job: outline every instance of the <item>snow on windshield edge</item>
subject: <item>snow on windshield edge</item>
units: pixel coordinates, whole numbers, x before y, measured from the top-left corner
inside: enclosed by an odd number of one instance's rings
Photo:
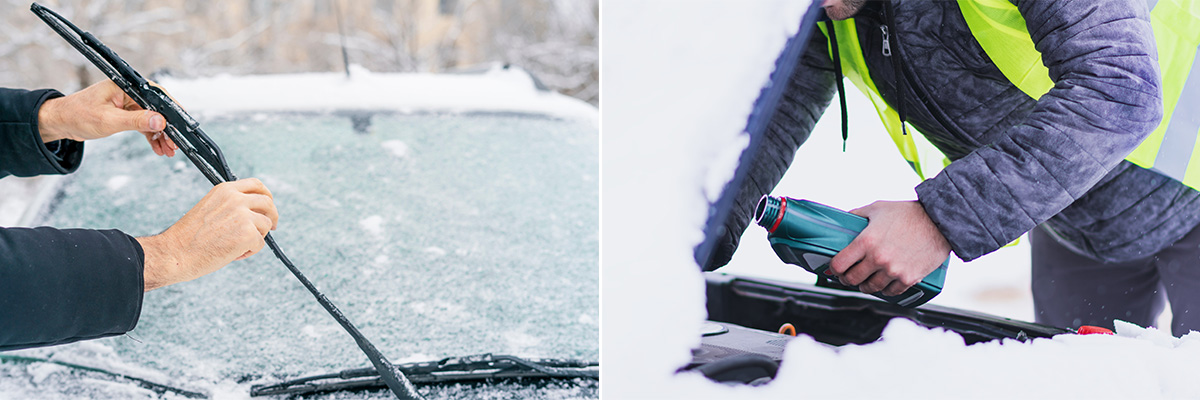
[[[162,78],[158,81],[188,110],[208,116],[225,113],[251,111],[310,111],[321,112],[335,110],[396,110],[404,112],[504,112],[542,114],[556,117],[598,122],[598,109],[583,101],[551,91],[541,91],[536,88],[530,74],[519,67],[496,65],[484,72],[469,74],[375,73],[353,64],[349,79],[343,73],[317,73],[239,76],[221,75],[209,78],[191,79]]]

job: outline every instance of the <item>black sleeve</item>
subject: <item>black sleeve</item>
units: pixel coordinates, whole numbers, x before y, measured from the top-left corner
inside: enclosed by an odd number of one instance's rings
[[[116,230],[57,229],[41,228],[0,228],[0,351],[65,343],[122,334],[134,328],[140,315],[143,295],[143,249],[134,238]]]
[[[42,228],[0,228],[0,351],[64,343],[121,334],[134,328],[140,314],[143,290],[143,250],[134,238],[115,230],[102,231],[77,229],[65,230]],[[70,173],[79,167],[84,145],[80,142],[66,140],[43,144],[37,126],[37,111],[47,99],[63,96],[55,90],[30,91],[0,88],[0,177],[8,175],[27,176]]]
[[[710,271],[727,264],[738,246],[741,236],[750,223],[753,210],[761,196],[773,190],[789,167],[799,146],[806,141],[817,121],[828,106],[835,92],[836,83],[826,37],[818,30],[813,32],[806,48],[787,83],[787,87],[769,124],[758,152],[751,163],[749,172],[739,188],[725,188],[737,191],[733,206],[725,222],[712,255],[704,269]]]
[[[0,177],[11,175],[26,177],[44,174],[63,174],[72,172],[77,169],[82,158],[83,142],[64,140],[43,144],[38,129],[38,110],[46,100],[63,96],[58,91],[47,89],[32,91],[0,88]]]

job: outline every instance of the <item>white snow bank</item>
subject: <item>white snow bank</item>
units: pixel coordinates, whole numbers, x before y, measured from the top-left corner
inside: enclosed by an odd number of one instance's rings
[[[1053,399],[1076,398],[1195,398],[1200,395],[1200,382],[1190,376],[1195,360],[1200,359],[1200,334],[1194,333],[1181,339],[1172,339],[1169,333],[1126,324],[1118,326],[1119,335],[1061,335],[1051,339],[1036,339],[1028,343],[1009,340],[965,346],[960,336],[953,332],[927,329],[905,319],[894,319],[884,331],[882,341],[862,346],[850,345],[836,350],[805,336],[795,340],[788,346],[780,372],[780,379],[764,388],[763,394],[803,393],[806,398],[865,398],[908,397],[919,394],[934,398],[1038,398]]]
[[[739,137],[753,104],[787,38],[794,33],[807,1],[710,2],[685,8],[678,2],[606,1],[603,23],[603,172],[602,322],[602,359],[605,398],[684,398],[713,389],[732,390],[693,376],[675,376],[674,371],[691,359],[690,349],[699,345],[699,331],[705,315],[703,282],[692,256],[692,247],[700,241],[707,205],[701,189],[710,172],[731,178],[730,164],[710,171],[710,160],[721,157],[730,145],[746,143]]]
[[[727,386],[710,382],[697,374],[674,374],[691,358],[690,349],[699,345],[699,328],[705,316],[703,283],[691,251],[702,238],[708,197],[732,176],[729,153],[745,146],[745,120],[787,37],[793,33],[809,0],[706,1],[693,7],[680,7],[679,3],[614,0],[605,2],[602,76],[604,84],[602,297],[603,378],[605,398],[701,399],[706,398],[1191,398],[1200,397],[1200,382],[1187,374],[1200,356],[1198,333],[1176,340],[1165,332],[1118,324],[1118,336],[1063,336],[1024,343],[1009,341],[966,346],[956,333],[925,329],[903,320],[892,321],[880,342],[835,350],[802,336],[789,345],[778,380],[764,387]],[[850,210],[880,199],[912,199],[916,178],[897,154],[865,100],[850,89],[851,129],[847,153],[842,153],[839,118],[825,118],[802,149],[777,194],[807,198]],[[955,260],[937,303],[1032,319],[1032,306],[1028,299],[1028,247],[1023,243],[966,265]],[[751,226],[728,272],[811,281],[813,276],[780,263],[766,245],[764,231]],[[839,114],[836,103],[825,115]]]
[[[598,109],[586,102],[553,92],[537,91],[529,74],[517,67],[503,68],[496,66],[480,74],[372,73],[360,67],[352,68],[349,80],[343,73],[319,73],[243,76],[224,75],[199,79],[162,78],[158,81],[190,112],[215,113],[249,111],[294,111],[379,110],[457,112],[511,112],[545,114],[557,117],[598,121]]]

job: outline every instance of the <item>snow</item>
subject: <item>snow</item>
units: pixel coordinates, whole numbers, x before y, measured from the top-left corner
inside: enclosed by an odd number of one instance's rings
[[[752,105],[787,37],[794,32],[806,3],[779,1],[709,3],[702,7],[680,7],[674,2],[606,1],[602,29],[604,91],[602,191],[603,202],[602,296],[604,300],[601,329],[605,344],[602,350],[605,395],[614,398],[683,398],[732,390],[693,376],[675,376],[674,371],[691,359],[690,349],[699,346],[699,331],[705,316],[703,282],[692,256],[692,247],[701,240],[707,204],[700,188],[708,177],[709,163],[741,132]],[[713,173],[732,174],[727,165]],[[748,73],[747,66],[761,67]]]
[[[751,2],[708,1],[697,7],[679,7],[673,2],[605,1],[604,23],[603,171],[602,328],[605,397],[670,399],[739,398],[1200,398],[1200,383],[1188,374],[1200,354],[1200,332],[1177,339],[1162,331],[1119,323],[1116,335],[1068,335],[1022,343],[1010,340],[966,346],[956,333],[923,328],[905,320],[893,320],[879,342],[834,349],[803,336],[791,342],[776,381],[761,388],[716,384],[696,374],[675,374],[699,344],[699,331],[704,319],[704,285],[691,251],[701,240],[708,204],[733,174],[731,161],[748,142],[742,133],[750,108],[809,1],[785,0]],[[859,208],[873,201],[914,199],[917,179],[892,146],[865,98],[852,88],[848,93],[851,116],[847,153],[842,153],[839,118],[825,118],[798,153],[791,169],[774,194],[805,198],[845,209]],[[1024,240],[966,265],[954,257],[943,292],[933,303],[1032,321],[1028,244]],[[813,275],[780,262],[766,243],[764,230],[753,226],[746,231],[735,259],[722,272],[812,283]],[[835,116],[840,112],[835,101],[825,114]]]
[[[404,142],[397,140],[390,140],[379,143],[380,145],[391,152],[395,156],[399,158],[403,158],[407,157],[409,150],[408,146]]]
[[[539,345],[541,341],[538,337],[532,335],[522,330],[511,330],[503,333],[503,337],[507,347],[504,351],[513,354],[524,354],[528,353],[530,349]]]
[[[446,250],[439,247],[428,247],[423,250],[432,257],[439,257],[443,256],[447,254]]]
[[[496,65],[481,74],[422,74],[373,73],[355,65],[348,80],[343,73],[321,73],[239,76],[222,75],[214,77],[188,80],[164,77],[158,80],[188,110],[213,115],[229,112],[262,111],[302,111],[323,112],[333,110],[381,110],[463,112],[507,112],[543,114],[566,118],[598,122],[597,108],[585,102],[554,92],[538,91],[528,73],[515,66],[506,68]]]
[[[69,371],[66,367],[60,365],[45,363],[42,363],[29,366],[27,370],[32,377],[31,382],[35,384],[41,384],[48,377],[52,374]]]
[[[577,321],[578,323],[586,325],[597,325],[597,323],[593,317],[589,315],[585,314],[581,314],[578,318]]]
[[[788,377],[764,388],[773,393],[803,393],[814,398],[879,398],[900,393],[924,393],[931,397],[987,398],[1194,398],[1200,395],[1200,384],[1186,372],[1200,354],[1200,333],[1172,342],[1169,333],[1127,325],[1116,336],[1096,335],[1061,335],[1052,339],[1037,339],[1025,344],[1010,340],[964,346],[960,337],[953,332],[926,329],[906,320],[896,319],[884,330],[882,342],[833,349],[806,337],[792,342],[787,349],[779,375]],[[829,378],[811,372],[812,366],[820,366],[821,371],[855,371],[855,376],[870,377],[868,381],[849,390],[843,385],[820,384]]]
[[[382,236],[384,233],[383,222],[384,224],[384,217],[377,215],[372,215],[360,220],[359,225],[367,232],[377,236]]]
[[[107,188],[112,191],[116,191],[126,186],[132,179],[129,175],[116,175],[109,179],[106,183]]]

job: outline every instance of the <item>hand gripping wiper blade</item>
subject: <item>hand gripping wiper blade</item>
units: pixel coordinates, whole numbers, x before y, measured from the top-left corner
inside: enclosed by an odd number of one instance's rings
[[[82,30],[55,12],[34,2],[31,6],[32,11],[105,74],[111,80],[144,109],[155,111],[163,115],[167,122],[167,126],[164,131],[180,149],[214,185],[222,182],[236,180],[228,167],[220,150],[199,127],[198,123],[163,91],[152,85],[122,59],[90,33]]]
[[[464,357],[450,357],[432,362],[405,363],[398,366],[414,384],[454,383],[508,379],[599,379],[599,366],[597,362],[565,359],[527,359],[506,355],[483,354]],[[335,373],[310,376],[267,385],[253,385],[250,396],[291,395],[366,389],[384,387],[383,383],[376,372],[369,368],[348,369]]]
[[[205,134],[196,121],[162,90],[152,85],[115,53],[91,34],[82,30],[60,15],[34,2],[31,6],[32,11],[105,74],[132,99],[145,109],[160,112],[168,122],[164,131],[213,185],[236,179],[225,160],[220,148]],[[284,254],[271,235],[267,234],[264,240],[276,256],[339,324],[348,332],[368,358],[388,388],[400,399],[421,399],[412,384],[344,315],[333,303],[312,284]]]

